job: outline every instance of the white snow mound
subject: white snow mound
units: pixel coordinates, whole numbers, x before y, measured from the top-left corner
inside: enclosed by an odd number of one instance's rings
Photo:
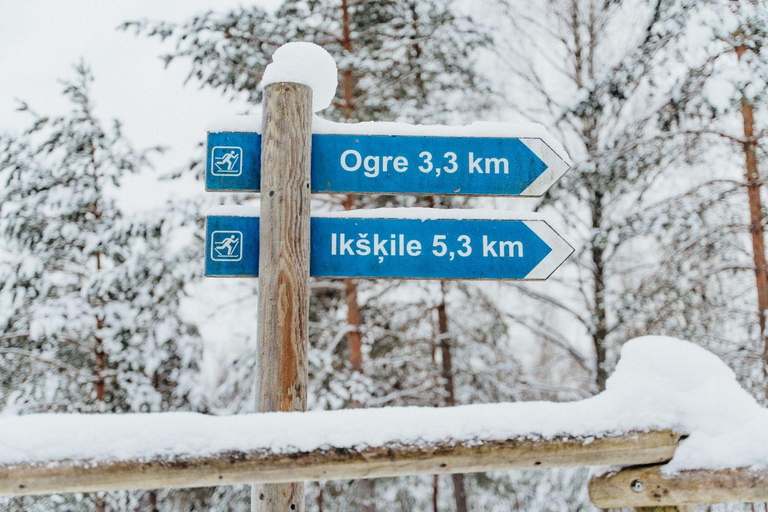
[[[313,93],[312,108],[314,113],[326,108],[330,105],[335,95],[338,81],[338,76],[336,64],[332,56],[323,48],[313,43],[305,42],[292,42],[281,46],[273,53],[272,62],[267,67],[262,78],[262,86],[265,87],[270,84],[282,82],[290,82],[303,84],[312,88]]]
[[[425,443],[448,440],[467,443],[518,438],[554,438],[560,436],[600,436],[655,429],[671,429],[690,436],[682,441],[667,469],[671,472],[688,469],[720,469],[742,467],[768,467],[768,413],[739,385],[733,372],[714,355],[691,343],[668,337],[647,336],[632,340],[623,347],[622,356],[603,393],[587,399],[570,403],[528,402],[470,405],[446,408],[402,407],[297,413],[248,414],[222,417],[191,413],[134,414],[48,414],[0,417],[0,463],[115,460],[159,456],[201,456],[233,450],[270,450],[278,454],[332,447],[381,446],[391,443]]]

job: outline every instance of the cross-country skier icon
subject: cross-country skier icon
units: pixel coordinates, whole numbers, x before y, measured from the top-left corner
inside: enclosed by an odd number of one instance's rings
[[[212,148],[211,161],[211,173],[216,176],[238,176],[242,173],[243,152],[242,148],[237,146],[216,146]]]
[[[237,151],[232,150],[217,158],[215,163],[219,171],[230,172],[233,170],[240,156],[235,152]]]
[[[229,258],[233,257],[235,251],[240,242],[239,238],[234,234],[220,241],[215,244],[214,249],[219,256],[223,258]]]

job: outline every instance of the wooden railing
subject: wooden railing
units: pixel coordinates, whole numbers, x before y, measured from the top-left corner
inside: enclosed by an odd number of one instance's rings
[[[198,487],[207,486],[318,480],[370,478],[423,474],[466,473],[470,472],[588,466],[621,466],[662,463],[671,459],[681,435],[668,430],[585,437],[558,437],[554,439],[532,439],[528,436],[503,440],[459,442],[451,439],[428,443],[390,444],[374,447],[344,448],[329,446],[307,452],[273,453],[267,450],[218,453],[203,457],[165,456],[145,457],[140,460],[49,460],[28,464],[0,465],[0,495],[23,495],[137,489]]]

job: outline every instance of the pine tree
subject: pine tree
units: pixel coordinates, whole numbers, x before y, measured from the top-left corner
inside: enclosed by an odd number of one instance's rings
[[[66,115],[53,118],[37,115],[24,103],[20,109],[32,115],[31,127],[19,137],[0,137],[0,246],[4,255],[0,270],[0,392],[3,414],[46,412],[111,413],[203,410],[206,398],[196,381],[201,342],[195,326],[181,318],[179,305],[192,271],[188,264],[201,252],[182,241],[186,218],[174,210],[130,215],[121,210],[114,194],[126,175],[146,171],[155,148],[137,151],[124,139],[119,122],[105,127],[96,116],[90,97],[91,73],[85,65],[79,65],[75,79],[64,83],[64,93],[72,108]],[[200,491],[74,495],[7,500],[7,510],[175,510],[174,505],[199,500]]]

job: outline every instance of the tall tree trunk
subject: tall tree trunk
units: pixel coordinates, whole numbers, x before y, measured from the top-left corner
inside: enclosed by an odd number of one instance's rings
[[[607,315],[605,301],[605,275],[604,240],[593,238],[591,242],[591,252],[593,279],[593,331],[592,335],[596,358],[596,369],[595,382],[598,392],[604,391],[607,378],[606,360],[607,344]],[[592,228],[594,233],[599,233],[601,228],[603,211],[603,195],[601,191],[595,190],[592,197]]]
[[[449,406],[456,405],[453,369],[448,320],[445,299],[445,281],[441,281],[441,301],[437,308],[439,341],[442,361],[442,375],[445,384],[446,396],[445,404]],[[464,476],[463,474],[452,474],[451,477],[454,488],[454,495],[457,512],[468,512]]]
[[[439,500],[439,475],[433,475],[433,485],[432,506],[433,512],[439,512],[438,504]]]
[[[351,279],[345,279],[345,303],[347,310],[347,339],[349,350],[349,360],[353,370],[362,374],[363,366],[361,322],[360,307],[357,294],[358,284],[357,280]],[[345,121],[352,119],[354,108],[354,80],[352,68],[342,69],[342,92],[343,96],[342,109]],[[357,480],[358,508],[361,512],[375,512],[376,506],[374,495],[374,482],[369,479]],[[351,54],[352,50],[351,27],[348,0],[341,0],[342,26],[342,47],[347,54]],[[346,212],[354,208],[356,200],[356,194],[347,194],[342,203]],[[365,404],[354,404],[359,407]]]
[[[94,352],[96,371],[96,379],[94,383],[96,397],[99,402],[106,402],[106,397],[105,380],[103,376],[106,368],[106,357],[103,346],[103,339],[99,336],[95,336]],[[97,329],[100,330],[103,328],[103,321],[100,316],[96,321]]]
[[[149,508],[149,512],[159,512],[158,505],[158,496],[156,490],[149,490],[148,493]]]
[[[363,372],[362,342],[360,310],[357,293],[358,281],[351,279],[345,279],[345,301],[347,309],[347,322],[349,331],[347,337],[350,363],[354,371]],[[342,74],[342,86],[343,98],[342,107],[344,119],[348,121],[352,118],[354,107],[354,83],[352,69],[343,69]],[[342,46],[345,52],[349,54],[352,50],[351,30],[348,0],[342,0],[341,4],[342,14]],[[350,194],[344,198],[343,205],[346,211],[353,209],[356,199],[356,195]]]
[[[757,142],[754,129],[755,124],[753,107],[746,97],[741,98],[741,108],[744,138],[743,149],[745,157],[745,174],[747,185],[749,209],[750,213],[750,229],[753,251],[753,258],[758,304],[758,318],[761,341],[763,345],[763,371],[766,384],[764,393],[768,398],[768,338],[766,334],[766,312],[768,308],[768,267],[766,263],[763,207],[760,193],[762,185],[757,165]],[[744,44],[736,47],[736,55],[740,61],[747,48]]]
[[[351,119],[354,106],[354,81],[351,67],[341,71],[342,81],[343,103],[342,109],[345,120]],[[341,44],[346,54],[350,54],[352,51],[351,26],[350,21],[348,0],[341,0],[342,18],[342,39]]]
[[[103,346],[103,339],[97,333],[94,340],[94,353],[96,370],[95,372],[96,378],[94,384],[96,397],[99,402],[105,402],[106,399],[104,374],[106,367],[106,357]],[[95,144],[91,144],[90,153],[90,162],[93,167],[93,172],[94,186],[98,191],[99,185],[98,166],[96,158]],[[102,214],[98,198],[92,205],[91,211],[96,221],[100,220]],[[100,272],[102,268],[101,255],[100,251],[95,252],[96,267],[96,271]],[[97,332],[103,328],[103,318],[97,314],[96,321]],[[100,508],[97,504],[97,512],[103,512],[103,508]]]
[[[357,292],[358,284],[356,280],[352,279],[345,279],[345,301],[347,309],[347,318],[348,330],[347,337],[349,349],[349,357],[350,363],[354,371],[359,372],[363,371],[362,339],[361,330],[361,322],[360,309]],[[351,194],[346,196],[343,205],[346,211],[353,209],[356,196]]]
[[[102,403],[106,402],[106,389],[104,375],[106,368],[106,356],[103,345],[103,340],[98,333],[94,338],[94,353],[96,370],[95,371],[96,378],[94,384],[96,396],[97,400]],[[106,512],[106,504],[103,498],[98,494],[93,494],[95,512]],[[97,272],[101,271],[102,267],[101,256],[101,252],[96,252],[95,256]],[[98,200],[93,206],[93,212],[97,221],[101,216]],[[97,314],[96,321],[97,332],[101,330],[104,326],[102,317]],[[94,178],[96,178],[96,164],[94,150],[91,150],[91,160],[94,167]]]
[[[371,479],[362,479],[357,481],[358,491],[359,489],[357,504],[354,510],[361,512],[376,512],[375,489],[375,481]]]

